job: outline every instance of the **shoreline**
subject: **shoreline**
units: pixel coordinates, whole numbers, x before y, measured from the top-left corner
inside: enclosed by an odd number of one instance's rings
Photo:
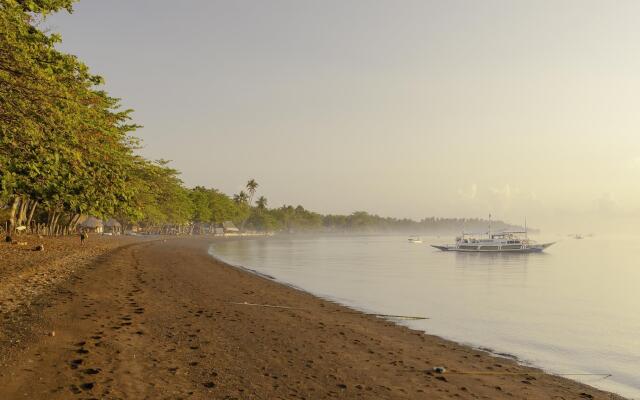
[[[207,253],[217,262],[235,268],[247,273],[253,274],[261,278],[277,283],[293,290],[302,292],[353,311],[353,312],[371,316],[376,316],[395,325],[423,334],[428,335],[459,346],[469,348],[484,353],[493,358],[512,361],[523,367],[537,370],[544,374],[567,379],[590,388],[608,393],[611,399],[616,399],[623,400],[628,398],[622,395],[598,388],[587,383],[572,379],[571,376],[592,375],[596,377],[602,375],[604,379],[608,378],[607,374],[569,374],[557,373],[544,369],[533,362],[523,359],[507,351],[497,350],[470,342],[465,342],[430,333],[428,331],[412,327],[401,322],[402,318],[398,319],[388,318],[382,314],[376,314],[375,310],[368,309],[354,305],[346,304],[332,298],[311,292],[300,286],[281,280],[276,277],[259,271],[240,264],[231,263],[214,254],[210,249]],[[423,319],[431,319],[427,317]],[[241,238],[234,238],[237,240]]]
[[[0,344],[0,398],[64,399],[73,396],[104,398],[140,398],[164,395],[174,398],[339,398],[542,398],[608,399],[621,397],[563,377],[548,374],[529,366],[369,315],[241,268],[213,259],[208,250],[213,238],[177,238],[165,241],[141,241],[108,249],[88,266],[40,297],[22,317],[29,331],[18,344],[4,340]],[[6,334],[14,322],[5,317],[1,333]],[[431,369],[443,365],[448,371],[441,375]],[[287,308],[264,308],[252,304],[280,305]]]

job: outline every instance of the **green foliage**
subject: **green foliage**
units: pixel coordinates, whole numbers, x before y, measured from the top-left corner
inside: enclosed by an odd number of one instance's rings
[[[401,219],[376,216],[363,211],[359,211],[348,215],[327,215],[323,217],[323,226],[325,231],[371,232],[402,232],[413,234],[422,232],[431,233],[444,233],[448,234],[461,232],[461,230],[474,231],[486,231],[489,221],[475,218],[471,219],[459,218],[426,218],[419,221],[408,219]],[[496,230],[507,229],[521,229],[521,227],[507,224],[501,221],[493,221],[493,226]]]
[[[72,11],[72,6],[77,0],[13,0],[15,1],[7,0],[3,0],[2,4],[6,3],[9,4],[17,4],[21,6],[24,11],[46,14],[52,12],[58,11],[62,9],[65,9],[70,12]]]
[[[212,203],[213,207],[213,213],[212,222],[219,223],[230,220],[237,224],[241,224],[250,214],[250,208],[246,203],[234,201],[226,195],[214,189],[214,198]]]
[[[208,189],[198,186],[190,190],[190,195],[194,206],[193,221],[195,222],[213,224],[220,224],[225,221],[232,221],[240,225],[251,213],[246,201],[233,200],[228,196],[215,189]]]
[[[252,205],[254,195],[259,185],[255,180],[256,179],[251,179],[246,183],[246,188],[249,194],[248,199],[249,206],[250,205]]]
[[[253,212],[247,220],[246,226],[254,230],[261,231],[267,231],[272,232],[281,230],[283,228],[282,221],[278,220],[275,216],[268,212]]]
[[[20,1],[0,0],[0,201],[6,205],[17,204],[13,211],[25,217],[25,208],[38,206],[48,211],[48,225],[56,222],[55,213],[69,215],[60,220],[73,221],[72,215],[87,214],[103,217],[117,215],[132,221],[185,224],[191,220],[192,212],[189,191],[184,188],[176,170],[168,168],[164,162],[152,163],[134,154],[138,140],[130,135],[138,126],[129,122],[130,110],[121,110],[118,101],[99,88],[102,78],[91,74],[86,66],[75,57],[55,50],[54,44],[60,40],[58,36],[45,34],[32,24],[36,13],[44,14],[62,9],[71,10],[72,0],[28,0]]]
[[[301,206],[294,207],[289,205],[285,205],[279,208],[270,210],[267,213],[276,220],[285,231],[292,232],[317,230],[322,227],[322,215],[317,213],[306,210]]]
[[[201,186],[197,186],[189,192],[190,197],[193,207],[193,220],[197,222],[212,222],[213,211],[212,208],[211,195],[209,190]]]
[[[144,226],[155,226],[166,224],[184,225],[191,221],[194,211],[194,207],[190,191],[184,187],[179,177],[179,172],[167,166],[168,162],[163,160],[149,162],[139,157],[135,157],[136,162],[131,171],[126,184],[135,192],[126,204],[122,219],[139,223]]]
[[[256,207],[261,210],[267,209],[266,208],[268,203],[267,199],[263,196],[262,196],[257,200],[256,205]]]

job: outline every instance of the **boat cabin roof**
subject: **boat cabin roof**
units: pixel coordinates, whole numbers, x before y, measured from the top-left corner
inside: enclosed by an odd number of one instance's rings
[[[504,231],[500,232],[497,232],[492,234],[491,237],[505,237],[514,236],[520,234],[527,234],[527,232],[525,231]]]

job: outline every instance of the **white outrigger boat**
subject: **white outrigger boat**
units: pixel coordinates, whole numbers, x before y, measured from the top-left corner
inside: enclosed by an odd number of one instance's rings
[[[491,226],[489,221],[489,228],[488,232],[477,234],[461,232],[463,233],[456,238],[456,243],[447,245],[433,245],[431,246],[443,251],[472,252],[499,252],[522,253],[528,253],[541,252],[556,242],[540,243],[540,244],[528,238],[525,223],[525,230],[521,231],[503,231],[496,233],[491,233]]]
[[[421,238],[417,236],[413,236],[415,237],[410,237],[408,240],[409,243],[421,243],[423,242]]]

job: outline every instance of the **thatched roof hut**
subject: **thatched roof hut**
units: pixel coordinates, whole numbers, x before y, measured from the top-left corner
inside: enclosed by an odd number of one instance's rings
[[[110,228],[121,228],[122,226],[120,222],[113,218],[111,218],[103,224],[105,225],[103,226]]]
[[[89,216],[89,217],[79,224],[79,227],[85,230],[87,230],[100,233],[103,229],[104,224],[103,221],[95,217],[91,216]]]
[[[104,225],[103,221],[95,217],[91,216],[89,216],[86,220],[79,224],[81,228],[87,228],[91,229],[100,228],[104,226]]]
[[[120,222],[113,218],[111,218],[105,222],[104,227],[105,225],[105,230],[107,233],[118,234],[122,233],[122,226]]]
[[[240,231],[235,225],[232,221],[226,221],[222,223],[222,226],[225,233],[237,233]]]

